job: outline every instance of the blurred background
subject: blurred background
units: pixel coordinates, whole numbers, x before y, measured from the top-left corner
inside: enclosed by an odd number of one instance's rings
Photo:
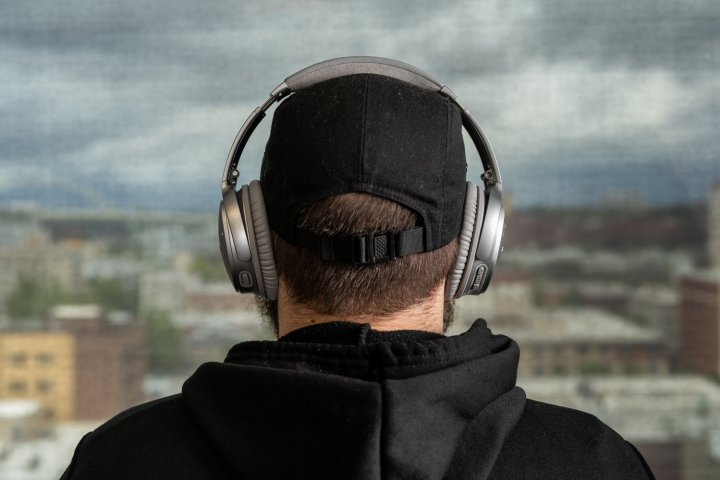
[[[488,293],[458,302],[454,334],[481,316],[493,330],[514,337],[522,348],[519,383],[532,398],[590,411],[635,443],[660,479],[720,479],[720,96],[720,4],[711,0],[570,2],[552,1],[244,1],[240,2],[43,0],[31,2],[0,1],[0,426],[0,479],[58,479],[82,435],[128,406],[180,391],[183,380],[203,361],[220,361],[236,341],[272,337],[255,310],[253,298],[235,294],[219,258],[216,228],[220,178],[229,146],[245,117],[288,75],[312,63],[347,54],[385,56],[414,64],[446,82],[477,117],[494,146],[503,175],[507,212],[506,248]],[[270,122],[266,120],[255,133],[241,163],[241,182],[256,178]],[[479,177],[481,165],[471,157],[469,175]]]

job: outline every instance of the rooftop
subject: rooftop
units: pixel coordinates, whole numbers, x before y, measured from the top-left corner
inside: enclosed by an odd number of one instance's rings
[[[711,269],[699,270],[689,272],[682,277],[685,278],[696,280],[706,281],[715,283],[720,281],[720,268]]]
[[[686,375],[670,376],[602,376],[584,377],[580,376],[529,378],[520,378],[517,384],[527,391],[528,398],[564,406],[592,413],[630,440],[641,441],[660,441],[685,437],[694,437],[720,431],[720,386],[702,377]],[[720,460],[720,448],[714,453]]]
[[[589,343],[620,342],[645,342],[649,343],[661,341],[661,334],[654,330],[638,326],[616,315],[602,310],[587,308],[568,308],[546,309],[537,308],[531,318],[504,322],[494,323],[490,320],[489,325],[494,332],[507,335],[522,344],[543,343],[564,343],[585,342]]]
[[[40,411],[41,407],[40,403],[36,400],[16,399],[4,399],[0,401],[0,420],[4,420],[21,419],[31,417]]]
[[[51,316],[56,319],[96,319],[102,316],[103,312],[101,306],[94,304],[90,304],[74,305],[66,304],[64,305],[58,305],[52,308],[51,312]]]

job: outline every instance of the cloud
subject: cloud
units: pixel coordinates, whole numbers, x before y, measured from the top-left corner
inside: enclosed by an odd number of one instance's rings
[[[569,60],[581,62],[590,62],[603,68],[622,66],[635,69],[664,69],[676,71],[681,78],[689,72],[716,71],[720,66],[720,30],[716,27],[720,22],[720,4],[712,0],[696,0],[689,2],[681,2],[670,0],[626,2],[617,1],[584,3],[547,0],[538,11],[537,52],[548,61]]]
[[[660,150],[693,142],[708,134],[713,127],[705,122],[709,113],[720,111],[720,84],[714,76],[706,75],[695,80],[694,88],[690,89],[670,72],[663,70],[639,71],[622,68],[596,70],[584,64],[563,63],[550,65],[531,64],[514,74],[499,75],[489,82],[463,82],[455,90],[463,104],[474,112],[479,121],[492,135],[493,141],[519,157],[552,144],[612,142],[629,147],[647,147],[649,143]]]
[[[226,155],[235,134],[244,119],[239,111],[250,113],[253,107],[249,105],[234,107],[199,107],[189,108],[142,132],[129,138],[108,138],[91,143],[67,162],[73,168],[101,178],[111,171],[112,181],[136,185],[142,188],[148,188],[157,185],[171,185],[179,181],[203,179],[210,176],[216,179],[219,186]]]
[[[177,185],[216,189],[230,143],[247,114],[286,76],[312,63],[337,56],[364,54],[385,56],[416,64],[447,83],[484,126],[509,176],[542,160],[551,169],[603,166],[622,170],[625,163],[656,164],[659,171],[680,174],[677,166],[719,180],[720,173],[706,166],[720,155],[715,139],[720,113],[720,37],[720,4],[709,0],[689,2],[623,2],[616,0],[591,4],[553,1],[509,2],[495,0],[338,2],[334,1],[227,1],[203,3],[187,0],[100,2],[73,0],[60,3],[44,0],[33,2],[4,2],[0,7],[0,89],[0,164],[4,168],[0,191],[13,187],[8,178],[28,176],[28,171],[49,172],[66,182],[104,182],[106,190],[127,192],[126,198],[140,199],[150,188],[158,198]],[[256,178],[269,123],[266,119],[247,149],[242,181]]]

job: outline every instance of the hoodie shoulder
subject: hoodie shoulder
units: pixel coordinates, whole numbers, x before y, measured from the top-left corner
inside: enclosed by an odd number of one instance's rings
[[[203,434],[195,422],[179,394],[133,407],[119,414],[92,432],[85,435],[78,445],[71,463],[60,480],[79,480],[103,478],[108,480],[133,478],[138,480],[164,478],[182,479],[213,478],[223,479],[231,477],[221,458],[209,446]]]
[[[593,415],[576,410],[536,401],[528,400],[524,412],[515,428],[505,443],[490,478],[517,479],[543,479],[568,478],[628,480],[655,480],[640,453],[616,432]]]

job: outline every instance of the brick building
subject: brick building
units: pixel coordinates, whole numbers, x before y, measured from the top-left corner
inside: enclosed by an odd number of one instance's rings
[[[147,357],[143,330],[137,320],[126,316],[106,315],[96,305],[67,306],[54,307],[45,326],[40,329],[24,331],[0,331],[0,399],[37,399],[42,405],[46,416],[58,420],[87,420],[104,419],[144,400],[142,385],[147,367]]]
[[[720,270],[697,272],[680,277],[678,284],[678,360],[681,366],[691,371],[703,374],[720,375]]]
[[[720,183],[713,188],[708,206],[708,241],[707,243],[708,255],[711,268],[720,268]]]
[[[715,480],[720,476],[720,387],[711,381],[695,376],[640,376],[629,377],[612,376],[594,377],[562,377],[520,378],[517,383],[525,389],[529,398],[581,410],[595,415],[631,442],[640,450],[658,480]]]
[[[586,374],[614,374],[667,373],[669,369],[669,352],[662,335],[655,330],[639,327],[613,314],[600,310],[585,308],[538,309],[529,317],[490,322],[489,327],[496,333],[506,334],[519,344],[521,353],[518,371],[521,376],[536,376]]]
[[[147,357],[143,328],[137,320],[126,315],[106,315],[95,305],[67,305],[54,308],[51,314],[51,322],[64,331],[72,334],[75,340],[75,385],[76,397],[73,419],[82,420],[107,418],[129,407],[143,401],[142,383],[147,369]]]
[[[256,307],[254,296],[248,295],[239,295],[227,281],[220,283],[198,283],[191,286],[186,289],[184,297],[184,307],[183,311],[218,312],[232,312],[255,311]]]

